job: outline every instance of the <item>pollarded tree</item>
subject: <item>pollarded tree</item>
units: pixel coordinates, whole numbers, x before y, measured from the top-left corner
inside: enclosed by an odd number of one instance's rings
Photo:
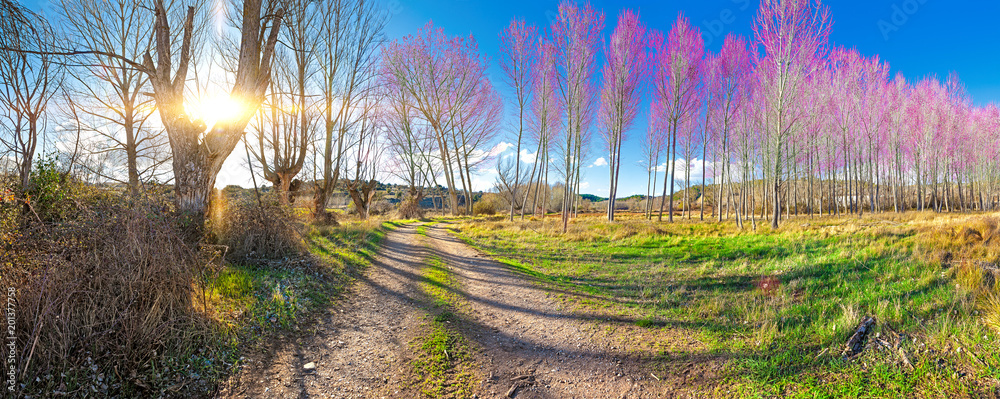
[[[621,150],[625,137],[625,131],[630,129],[636,118],[641,97],[641,85],[646,78],[649,61],[649,54],[646,47],[646,29],[640,20],[638,15],[631,10],[625,10],[620,16],[616,27],[606,48],[607,62],[604,67],[603,76],[604,85],[601,94],[601,106],[599,116],[601,131],[609,154],[610,188],[607,215],[609,221],[614,221],[614,216],[622,154]]]
[[[524,202],[520,202],[520,196],[517,191],[521,189],[521,151],[525,128],[526,114],[533,89],[533,77],[537,62],[537,51],[538,36],[537,27],[526,25],[524,21],[515,19],[510,24],[500,35],[501,45],[500,65],[510,86],[514,90],[518,116],[518,122],[513,171],[513,178],[510,184],[505,185],[510,198],[510,213],[509,220],[513,221],[516,206],[523,209]]]
[[[385,152],[385,145],[382,139],[382,130],[385,125],[378,120],[384,117],[382,113],[380,96],[365,96],[357,108],[350,111],[359,114],[359,124],[351,133],[348,158],[344,162],[345,187],[359,217],[363,220],[369,217],[371,206],[377,193],[378,181],[381,171],[382,158]]]
[[[322,175],[316,181],[313,202],[314,217],[320,221],[331,221],[333,216],[327,211],[326,204],[338,184],[348,148],[349,133],[359,125],[359,113],[352,111],[372,93],[369,89],[377,76],[378,52],[384,40],[383,32],[387,19],[386,13],[380,10],[377,2],[370,0],[333,0],[318,3],[321,22],[319,33],[321,43],[315,52],[319,67],[323,126],[316,156],[322,167]]]
[[[560,168],[565,181],[562,205],[562,220],[564,233],[568,230],[569,219],[573,211],[574,199],[578,194],[581,169],[585,148],[588,144],[589,126],[593,116],[594,94],[593,76],[596,68],[598,47],[604,24],[604,15],[596,11],[588,4],[578,5],[568,0],[560,3],[558,14],[551,27],[551,35],[556,57],[558,90],[562,100],[565,112],[564,122],[566,127],[561,146],[563,162]]]
[[[286,3],[288,7],[285,20],[286,28],[279,37],[279,49],[276,56],[279,62],[274,71],[270,86],[270,92],[265,101],[263,110],[258,115],[258,147],[252,151],[262,167],[264,178],[273,184],[279,195],[280,202],[285,205],[291,204],[293,194],[299,184],[295,179],[304,166],[310,143],[316,134],[318,115],[313,98],[315,91],[311,83],[317,70],[317,50],[320,44],[316,37],[317,28],[315,21],[319,11],[306,0],[294,0]]]
[[[688,19],[680,13],[666,40],[653,41],[660,44],[655,52],[656,56],[654,82],[655,92],[664,110],[668,130],[667,165],[669,169],[664,178],[663,198],[660,205],[659,220],[662,221],[665,202],[669,202],[669,221],[673,222],[673,199],[676,168],[678,132],[682,127],[685,118],[693,118],[699,109],[700,88],[703,70],[704,43],[699,29],[691,25]]]
[[[141,63],[126,61],[149,76],[157,109],[171,145],[177,209],[191,217],[191,226],[200,231],[207,213],[217,175],[226,159],[240,141],[248,124],[259,109],[270,82],[272,60],[284,12],[277,3],[258,0],[244,0],[241,14],[239,50],[230,97],[242,105],[232,118],[218,121],[209,130],[204,122],[189,116],[186,109],[186,85],[192,60],[195,8],[188,7],[181,29],[181,46],[176,45],[164,0],[156,0],[154,6],[154,49],[156,59],[149,53],[145,54]],[[179,55],[173,52],[179,48]]]

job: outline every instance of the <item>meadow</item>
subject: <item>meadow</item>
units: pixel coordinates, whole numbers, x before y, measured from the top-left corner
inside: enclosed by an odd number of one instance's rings
[[[610,322],[641,329],[658,353],[651,362],[660,375],[669,374],[677,363],[709,363],[722,365],[719,375],[701,382],[702,388],[722,397],[987,397],[1000,378],[1000,355],[996,341],[1000,336],[1000,291],[991,274],[1000,255],[1000,219],[989,215],[947,215],[928,213],[847,217],[790,218],[782,229],[739,230],[731,223],[706,223],[683,219],[674,224],[649,222],[635,215],[612,224],[594,216],[574,220],[565,236],[557,220],[506,221],[498,219],[465,220],[452,226],[453,231],[469,243],[553,290],[556,295],[582,309],[598,309],[618,315]],[[845,344],[866,315],[876,320],[860,354],[844,353]],[[678,346],[678,339],[693,342]]]

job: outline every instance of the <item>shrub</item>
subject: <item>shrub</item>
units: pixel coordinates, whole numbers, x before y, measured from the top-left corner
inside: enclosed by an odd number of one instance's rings
[[[493,193],[486,193],[473,206],[473,210],[474,214],[479,215],[491,216],[496,214],[504,209],[504,203],[506,202],[499,194]]]
[[[393,206],[389,201],[385,200],[379,200],[370,205],[369,211],[369,215],[372,216],[386,215],[392,210]]]
[[[74,217],[57,224],[35,224],[20,233],[24,236],[0,256],[0,274],[15,287],[17,296],[18,368],[25,371],[26,392],[77,391],[105,396],[119,392],[137,392],[128,374],[150,370],[159,357],[191,341],[179,331],[189,331],[197,319],[192,316],[192,277],[202,263],[197,254],[185,243],[167,204],[122,200],[107,202],[84,202],[77,200],[81,207],[74,212]]]
[[[410,196],[400,203],[397,213],[400,219],[419,219],[424,217],[424,211],[420,205],[420,199],[416,197]]]
[[[222,204],[214,209],[220,216],[213,217],[216,233],[221,244],[228,246],[228,257],[231,261],[255,264],[299,254],[304,252],[301,230],[301,224],[293,215],[291,210],[279,204],[275,196],[265,196],[259,203],[256,198],[237,200],[228,205]]]

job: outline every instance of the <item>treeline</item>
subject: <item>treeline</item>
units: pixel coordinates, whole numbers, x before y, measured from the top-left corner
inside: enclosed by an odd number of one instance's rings
[[[592,131],[598,131],[611,170],[607,218],[613,221],[623,155],[621,150],[645,100],[650,100],[648,127],[642,137],[643,163],[648,167],[647,197],[661,196],[658,205],[648,201],[646,211],[673,220],[675,188],[690,186],[695,159],[702,164],[701,191],[715,190],[719,221],[727,214],[742,225],[742,221],[769,218],[774,228],[788,214],[852,213],[913,210],[997,210],[1000,109],[995,105],[975,106],[954,74],[942,81],[932,76],[910,82],[900,74],[891,77],[887,62],[828,42],[832,22],[827,6],[812,0],[762,0],[750,39],[729,34],[719,52],[706,51],[700,30],[681,14],[667,35],[645,27],[636,11],[623,10],[610,37],[602,37],[604,14],[587,5],[563,2],[549,30],[542,32],[516,19],[502,35],[502,65],[515,92],[522,121],[517,143],[520,152],[524,127],[530,148],[537,149],[535,167],[528,173],[510,165],[499,169],[501,186],[515,208],[536,209],[525,201],[545,172],[536,178],[535,169],[556,166],[569,192],[578,192],[580,166]],[[549,162],[549,150],[557,152],[556,163]],[[564,223],[572,208],[564,209]]]

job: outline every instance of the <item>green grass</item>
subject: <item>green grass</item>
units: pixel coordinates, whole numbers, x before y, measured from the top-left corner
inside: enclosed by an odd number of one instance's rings
[[[468,341],[462,336],[455,325],[458,320],[457,313],[462,306],[461,299],[454,292],[457,282],[448,268],[437,255],[431,255],[425,260],[422,272],[423,280],[421,284],[423,291],[431,300],[433,308],[429,310],[428,319],[423,327],[424,332],[417,337],[412,344],[416,352],[416,357],[410,363],[421,391],[425,396],[433,398],[464,398],[470,396],[474,386],[475,376],[472,370],[472,357]],[[417,228],[418,235],[426,236],[427,225],[422,225]]]
[[[589,295],[576,299],[580,304],[618,313],[621,320],[652,331],[679,331],[696,338],[696,344],[662,350],[657,363],[664,369],[687,359],[711,357],[725,362],[725,371],[717,385],[718,394],[745,397],[908,397],[963,397],[986,391],[1000,376],[1000,366],[995,333],[980,323],[973,291],[956,286],[951,272],[914,254],[921,245],[916,229],[861,229],[848,234],[831,234],[818,228],[787,232],[741,233],[712,224],[681,224],[658,231],[646,224],[588,221],[576,226],[575,234],[564,236],[545,222],[507,224],[498,222],[468,222],[459,227],[459,236],[517,270],[551,285]],[[843,362],[838,354],[862,316],[873,315],[879,320],[875,332],[890,341],[894,330],[906,336],[901,345],[915,368],[902,367],[897,352],[869,350],[856,359]]]

